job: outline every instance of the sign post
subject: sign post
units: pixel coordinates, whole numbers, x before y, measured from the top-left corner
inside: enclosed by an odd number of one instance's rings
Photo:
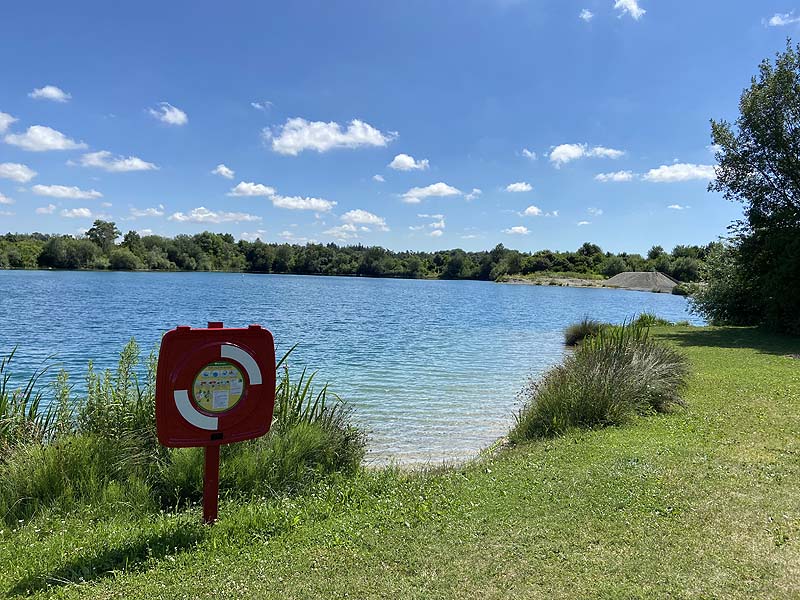
[[[156,423],[159,442],[166,447],[204,447],[205,455],[203,491],[203,522],[210,524],[216,520],[218,509],[219,466],[220,446],[259,437],[267,433],[272,421],[276,385],[274,340],[271,333],[259,325],[251,325],[246,328],[224,328],[222,322],[208,322],[208,328],[177,327],[164,335],[159,355],[156,382]]]

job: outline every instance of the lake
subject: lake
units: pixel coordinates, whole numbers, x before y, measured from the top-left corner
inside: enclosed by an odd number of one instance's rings
[[[406,280],[213,273],[157,273],[0,271],[0,354],[5,355],[17,344],[14,372],[23,375],[40,366],[48,355],[56,354],[56,363],[69,371],[74,382],[81,384],[89,359],[99,368],[114,367],[119,351],[133,335],[146,353],[167,330],[181,324],[202,327],[209,321],[223,321],[227,327],[259,323],[273,331],[279,356],[298,341],[290,365],[319,371],[318,378],[352,405],[357,421],[370,431],[369,461],[430,462],[469,458],[507,431],[518,405],[516,394],[528,376],[535,376],[564,356],[562,329],[585,316],[616,323],[645,311],[672,320],[702,321],[688,313],[687,301],[679,296],[618,290],[495,284],[486,282]]]

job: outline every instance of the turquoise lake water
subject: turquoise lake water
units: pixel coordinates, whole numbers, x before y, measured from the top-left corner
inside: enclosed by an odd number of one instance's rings
[[[402,280],[210,273],[151,273],[0,271],[0,355],[18,345],[14,371],[22,375],[41,365],[48,355],[56,354],[55,363],[67,369],[79,386],[90,358],[99,368],[114,367],[119,352],[132,335],[148,352],[164,332],[178,325],[205,326],[208,321],[223,321],[227,327],[259,323],[273,331],[279,355],[299,341],[290,365],[318,370],[318,377],[353,406],[357,421],[370,431],[369,461],[430,462],[471,457],[507,431],[518,405],[516,394],[528,376],[535,376],[564,356],[562,329],[585,316],[616,323],[645,311],[670,319],[703,322],[688,313],[687,301],[683,297],[645,292],[495,284],[486,282]]]

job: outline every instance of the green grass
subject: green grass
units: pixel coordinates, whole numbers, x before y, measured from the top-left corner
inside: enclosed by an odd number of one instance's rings
[[[504,275],[497,281],[502,282],[512,280],[528,279],[532,281],[546,279],[576,279],[602,281],[608,278],[600,274],[591,273],[573,272],[545,271],[540,271],[535,273],[525,274],[520,273],[512,275]]]
[[[217,526],[200,527],[200,510],[141,512],[134,499],[110,490],[106,502],[85,506],[65,516],[55,511],[0,533],[0,589],[7,594],[73,598],[371,598],[790,598],[800,596],[800,361],[787,355],[800,354],[800,339],[773,337],[752,329],[687,328],[671,327],[652,331],[687,353],[691,367],[685,411],[639,419],[626,426],[571,432],[564,436],[523,444],[462,468],[409,474],[391,470],[363,470],[352,477],[334,475],[313,485],[300,495],[223,501]]]
[[[564,333],[564,343],[568,346],[575,346],[588,337],[597,335],[606,324],[586,317],[585,316],[582,320],[567,327]]]

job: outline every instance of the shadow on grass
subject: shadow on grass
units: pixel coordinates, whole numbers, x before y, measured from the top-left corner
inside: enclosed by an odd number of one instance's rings
[[[694,329],[681,329],[674,331],[659,331],[658,336],[682,346],[729,348],[749,348],[765,354],[782,355],[795,355],[800,353],[800,337],[795,337],[773,333],[763,329],[752,327],[710,327]]]
[[[120,571],[133,571],[142,568],[148,561],[161,559],[192,547],[206,536],[207,529],[201,525],[189,526],[183,524],[179,529],[146,534],[130,540],[116,546],[107,547],[101,550],[77,557],[49,573],[32,575],[20,581],[8,591],[9,595],[29,595],[34,592],[48,588],[79,584],[111,576]]]

